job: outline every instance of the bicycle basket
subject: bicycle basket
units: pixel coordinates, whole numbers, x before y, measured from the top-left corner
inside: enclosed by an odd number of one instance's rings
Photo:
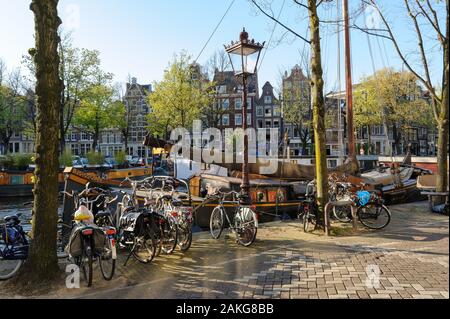
[[[368,204],[371,198],[371,193],[367,191],[360,191],[356,192],[358,203],[360,206],[364,206],[364,205]]]

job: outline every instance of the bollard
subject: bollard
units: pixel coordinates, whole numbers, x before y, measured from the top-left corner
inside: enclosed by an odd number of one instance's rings
[[[328,208],[330,207],[331,202],[329,202],[325,205],[324,212],[324,223],[325,235],[328,236],[330,235],[330,228]]]
[[[355,205],[352,204],[351,206],[352,222],[353,226],[353,230],[356,231],[357,229],[357,220],[356,213],[357,209],[356,209]]]

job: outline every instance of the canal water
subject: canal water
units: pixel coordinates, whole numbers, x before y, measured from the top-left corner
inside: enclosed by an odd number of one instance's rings
[[[31,221],[31,210],[33,197],[18,197],[16,198],[0,198],[0,223],[4,223],[4,217],[10,215],[20,213],[21,215],[20,217],[21,223],[25,231],[29,231],[31,228],[30,219]]]

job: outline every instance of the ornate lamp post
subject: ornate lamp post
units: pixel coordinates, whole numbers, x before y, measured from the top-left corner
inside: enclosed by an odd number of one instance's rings
[[[248,34],[243,27],[243,30],[240,34],[240,38],[238,42],[232,41],[230,45],[225,45],[225,49],[228,54],[235,76],[239,78],[242,77],[243,90],[242,95],[243,104],[242,105],[242,126],[244,133],[247,128],[247,78],[257,72],[257,67],[261,51],[264,47],[265,42],[261,43],[257,42],[253,39],[249,41]],[[244,138],[244,158],[242,168],[242,176],[241,193],[244,199],[243,201],[246,205],[250,203],[249,191],[250,187],[248,173],[248,137],[245,133]]]

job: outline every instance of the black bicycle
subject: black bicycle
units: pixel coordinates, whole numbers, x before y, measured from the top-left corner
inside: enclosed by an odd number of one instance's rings
[[[4,218],[5,223],[0,225],[0,280],[6,280],[11,278],[17,274],[24,262],[28,256],[29,242],[25,233],[20,223],[20,214],[8,216]]]

